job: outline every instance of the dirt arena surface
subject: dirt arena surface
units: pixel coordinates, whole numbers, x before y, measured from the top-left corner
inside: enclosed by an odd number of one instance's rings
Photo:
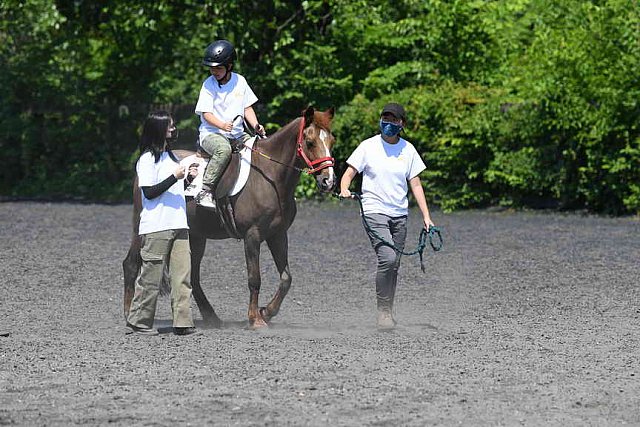
[[[640,221],[636,218],[610,218],[565,214],[472,211],[453,214],[434,213],[435,222],[443,228],[444,251],[426,252],[427,274],[421,274],[417,257],[403,258],[396,306],[397,330],[379,333],[375,327],[374,256],[360,224],[355,201],[340,203],[302,204],[289,236],[293,285],[281,311],[267,331],[246,330],[248,295],[242,244],[235,240],[209,241],[202,274],[203,286],[219,316],[229,324],[223,330],[207,329],[199,336],[179,337],[167,332],[155,337],[126,335],[122,307],[122,268],[130,237],[131,207],[58,203],[0,202],[0,313],[0,425],[323,425],[640,425],[640,289]],[[263,283],[261,305],[270,298],[277,284],[276,270],[265,245],[262,254]],[[155,326],[170,327],[170,302],[167,296],[160,300]],[[414,249],[418,232],[417,213],[412,211],[407,249]]]

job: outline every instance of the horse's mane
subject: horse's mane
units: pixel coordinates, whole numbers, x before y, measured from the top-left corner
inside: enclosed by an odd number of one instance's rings
[[[278,140],[284,135],[291,131],[291,127],[296,129],[299,125],[299,121],[302,118],[296,118],[287,124],[276,131],[276,132],[265,139],[257,139],[255,147],[260,146],[264,144],[266,145]]]
[[[265,139],[258,139],[255,146],[257,147],[263,145],[263,144],[267,145],[272,141],[277,140],[289,132],[294,128],[297,133],[302,117],[297,117],[279,129],[272,135]],[[314,123],[321,128],[330,131],[331,127],[331,122],[332,116],[325,114],[320,114],[316,111],[313,118]]]
[[[299,122],[301,119],[301,117],[297,117],[287,124],[279,129],[274,135],[274,136],[278,134],[290,130],[288,129],[295,126],[296,128],[299,126]]]

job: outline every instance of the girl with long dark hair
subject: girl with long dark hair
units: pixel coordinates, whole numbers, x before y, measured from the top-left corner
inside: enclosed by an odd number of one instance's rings
[[[126,325],[137,334],[155,335],[159,333],[153,327],[160,284],[165,266],[168,262],[171,290],[171,301],[174,332],[179,335],[188,335],[195,332],[190,303],[191,294],[190,273],[191,262],[184,188],[191,175],[185,180],[185,167],[181,165],[171,151],[169,143],[176,137],[176,129],[173,118],[165,110],[150,113],[144,124],[140,141],[140,156],[136,165],[138,184],[142,191],[142,210],[140,216],[139,233],[141,237],[141,251],[142,265],[135,286],[135,291]]]

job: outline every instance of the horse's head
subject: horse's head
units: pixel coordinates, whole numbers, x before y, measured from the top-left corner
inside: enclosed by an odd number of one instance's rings
[[[334,109],[331,108],[323,112],[315,111],[313,107],[308,107],[303,113],[303,117],[300,128],[298,138],[298,154],[304,161],[310,173],[314,175],[316,179],[316,183],[321,192],[330,192],[335,185],[336,179],[334,168],[335,161],[331,154],[332,147],[335,142],[335,138],[331,132],[331,124],[334,114]]]

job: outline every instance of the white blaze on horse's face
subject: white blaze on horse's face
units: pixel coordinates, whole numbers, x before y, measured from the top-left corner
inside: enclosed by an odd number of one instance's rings
[[[325,192],[331,191],[335,185],[336,179],[333,165],[322,170],[316,177],[317,184],[320,189]],[[334,139],[332,135],[321,127],[318,134],[318,138],[320,141],[319,151],[322,153],[317,157],[332,157],[330,149],[333,143]]]
[[[329,134],[323,129],[321,129],[320,132],[319,136],[325,150],[325,156],[327,157],[331,157],[331,154],[329,142]],[[332,183],[335,183],[335,175],[333,166],[328,168],[329,178]]]

